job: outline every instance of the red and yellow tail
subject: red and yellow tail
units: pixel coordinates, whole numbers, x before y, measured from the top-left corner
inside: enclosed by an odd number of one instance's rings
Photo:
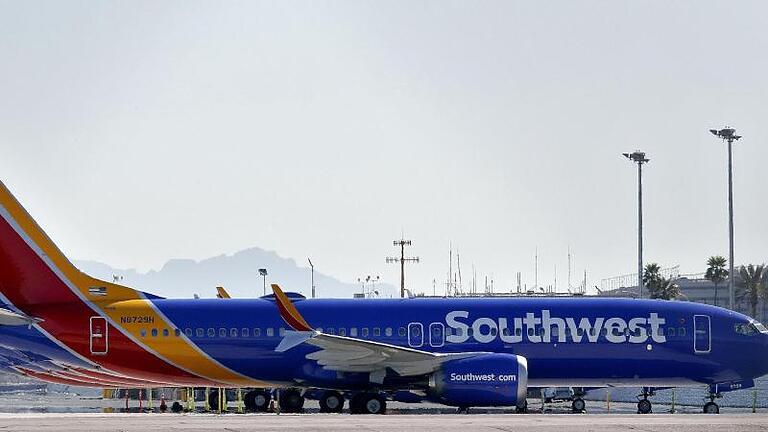
[[[0,182],[0,293],[18,307],[22,309],[27,306],[62,303],[85,300],[96,302],[136,299],[140,297],[138,292],[129,288],[93,278],[79,271],[43,231],[2,182]]]

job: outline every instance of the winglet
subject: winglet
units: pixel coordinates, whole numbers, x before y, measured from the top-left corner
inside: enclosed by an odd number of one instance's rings
[[[276,283],[271,285],[280,314],[285,322],[296,331],[314,331],[311,327],[304,319],[287,296],[284,293]]]

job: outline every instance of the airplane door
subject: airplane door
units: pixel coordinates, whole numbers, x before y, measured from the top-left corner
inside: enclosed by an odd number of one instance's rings
[[[709,353],[711,350],[711,326],[710,317],[705,315],[694,315],[694,352],[701,354]]]
[[[420,323],[413,322],[408,325],[408,340],[409,346],[414,347],[420,347],[424,344],[423,331],[423,325]]]
[[[444,344],[444,324],[439,322],[435,322],[430,324],[430,345],[433,347],[442,347]]]
[[[90,350],[92,355],[105,355],[108,351],[108,326],[106,318],[98,316],[90,317]]]

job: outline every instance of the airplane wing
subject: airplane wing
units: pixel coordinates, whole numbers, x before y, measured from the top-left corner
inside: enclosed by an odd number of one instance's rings
[[[422,375],[436,371],[446,361],[472,357],[487,353],[479,352],[449,353],[435,353],[372,341],[343,336],[329,335],[312,329],[278,285],[273,283],[272,287],[280,313],[285,322],[296,331],[286,331],[286,335],[275,351],[283,352],[303,343],[322,348],[307,355],[308,359],[315,360],[327,370],[370,373],[372,382],[381,383],[386,375],[386,370],[390,369],[402,376],[413,376]]]

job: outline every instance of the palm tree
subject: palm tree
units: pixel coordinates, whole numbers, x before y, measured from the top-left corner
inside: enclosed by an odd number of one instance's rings
[[[727,262],[725,258],[721,256],[711,256],[707,262],[708,267],[705,274],[705,278],[711,281],[715,285],[714,298],[714,303],[716,307],[718,304],[718,288],[728,275],[728,270],[724,269]]]
[[[678,298],[682,296],[680,288],[671,278],[666,278],[660,277],[655,283],[650,291],[650,298],[655,299],[659,299],[670,300]]]
[[[765,275],[766,271],[764,265],[751,265],[739,267],[736,284],[739,289],[736,293],[737,301],[749,303],[751,315],[754,319],[756,315],[756,310],[759,299],[768,300],[768,290],[766,281],[767,277]]]
[[[645,266],[642,279],[643,284],[646,288],[650,294],[656,287],[658,283],[662,278],[660,274],[661,267],[656,263],[650,263]]]

